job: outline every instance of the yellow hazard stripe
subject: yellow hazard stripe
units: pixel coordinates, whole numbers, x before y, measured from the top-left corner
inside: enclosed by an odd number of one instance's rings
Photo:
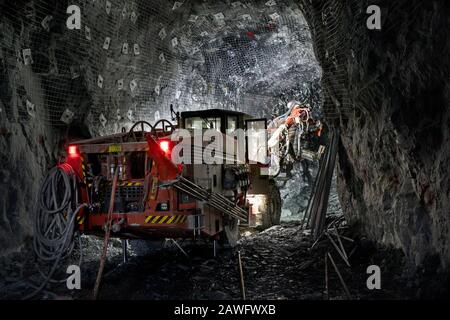
[[[167,222],[167,224],[171,224],[174,219],[175,219],[176,215],[175,215],[171,217],[170,218]]]
[[[145,223],[156,224],[174,224],[183,223],[187,220],[187,215],[171,215],[173,216],[165,215],[161,215],[153,216],[155,215],[150,215],[145,218]]]
[[[78,224],[81,224],[79,225],[83,224],[85,219],[83,218],[85,217],[79,216],[77,218]]]
[[[163,217],[159,220],[159,224],[165,223],[163,222],[166,221],[169,216],[161,216]]]
[[[141,186],[144,184],[141,182],[122,182],[124,183],[120,183],[117,185],[122,186]]]
[[[86,175],[86,167],[84,162],[84,158],[82,156],[81,159],[81,165],[82,169],[83,181],[86,185],[87,184]]]

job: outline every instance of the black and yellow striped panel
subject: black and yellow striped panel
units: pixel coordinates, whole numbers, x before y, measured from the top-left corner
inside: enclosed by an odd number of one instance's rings
[[[145,223],[154,224],[180,224],[185,222],[187,218],[187,215],[175,215],[171,216],[165,215],[150,215],[146,217],[145,222]]]
[[[78,224],[80,225],[84,223],[85,218],[82,216],[77,216],[77,217],[76,219]]]
[[[117,184],[119,185],[117,186],[122,187],[126,187],[139,186],[143,186],[143,182],[122,182]],[[91,183],[87,185],[89,186],[88,187],[90,188],[94,185]]]
[[[122,182],[118,183],[118,186],[120,187],[127,186],[125,187],[138,186],[142,186],[143,184],[143,182]]]
[[[81,159],[81,164],[82,168],[83,182],[86,184],[87,183],[86,178],[86,167],[84,162],[84,158],[82,156]]]

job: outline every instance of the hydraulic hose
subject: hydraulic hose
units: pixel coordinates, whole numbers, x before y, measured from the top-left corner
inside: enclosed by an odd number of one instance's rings
[[[23,299],[30,299],[40,292],[50,281],[55,282],[60,282],[65,280],[53,280],[52,278],[60,262],[71,255],[75,244],[74,240],[75,221],[77,214],[86,204],[78,205],[78,200],[77,179],[72,167],[67,164],[61,164],[50,171],[46,177],[39,191],[38,205],[36,211],[34,223],[34,240],[33,245],[36,256],[42,262],[51,265],[50,271],[47,275],[38,267],[39,271],[44,278],[43,282],[30,294]],[[82,258],[80,250],[80,263]]]

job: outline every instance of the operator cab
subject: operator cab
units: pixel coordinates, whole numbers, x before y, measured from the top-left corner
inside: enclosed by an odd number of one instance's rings
[[[245,130],[247,133],[252,132],[242,141],[245,146],[246,160],[263,164],[267,163],[268,150],[267,143],[267,119],[264,118],[256,119],[245,113],[234,111],[218,109],[213,109],[209,110],[193,111],[181,112],[180,128],[191,130],[203,130],[214,129],[224,134],[224,139],[235,139],[233,133],[238,129]]]
[[[181,128],[189,130],[202,130],[215,129],[225,134],[229,134],[233,132],[237,129],[245,129],[245,121],[252,118],[250,115],[240,112],[217,109],[212,109],[210,110],[193,111],[181,112]]]

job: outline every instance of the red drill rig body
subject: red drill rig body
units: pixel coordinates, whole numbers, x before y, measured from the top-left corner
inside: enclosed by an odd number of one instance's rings
[[[249,156],[262,151],[263,159],[267,154],[267,138],[263,139],[262,145],[254,145],[245,140],[245,159],[240,160],[226,150],[222,154],[213,156],[234,161],[219,161],[207,165],[204,160],[194,161],[189,164],[176,164],[172,159],[172,152],[179,142],[171,139],[173,133],[178,129],[201,133],[208,129],[216,130],[225,144],[230,143],[237,149],[238,140],[231,133],[238,129],[261,128],[266,130],[266,119],[253,119],[244,113],[216,110],[184,112],[177,116],[177,125],[172,125],[168,120],[160,120],[153,126],[143,121],[136,123],[129,131],[104,137],[72,142],[68,147],[65,161],[76,172],[78,203],[88,204],[76,214],[76,227],[81,233],[103,235],[108,225],[108,215],[110,203],[114,203],[112,211],[111,235],[122,238],[160,239],[169,238],[193,238],[204,237],[212,239],[226,238],[234,243],[239,233],[239,225],[266,228],[279,222],[281,213],[281,198],[275,183],[266,173],[268,165],[257,161],[250,161]],[[201,140],[200,156],[208,144]],[[115,193],[111,191],[117,174]],[[193,149],[199,146],[192,142]],[[191,139],[196,140],[195,133]]]

